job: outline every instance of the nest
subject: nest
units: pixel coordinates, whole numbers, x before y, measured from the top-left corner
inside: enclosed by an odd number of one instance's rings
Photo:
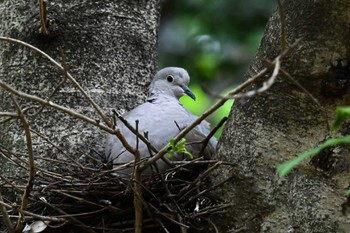
[[[134,179],[123,179],[114,175],[115,170],[101,160],[97,154],[86,155],[83,163],[76,161],[69,157],[52,159],[36,158],[36,173],[34,183],[28,197],[28,205],[25,211],[20,211],[21,199],[28,182],[28,163],[25,155],[11,153],[4,148],[0,148],[0,160],[8,160],[7,167],[16,166],[16,173],[5,178],[4,174],[11,174],[11,168],[5,173],[1,174],[1,192],[9,217],[14,224],[17,220],[20,212],[25,216],[25,222],[29,225],[42,220],[48,226],[44,232],[60,232],[65,231],[80,232],[134,232],[135,215],[134,200]],[[208,177],[218,166],[228,166],[220,161],[195,159],[197,160],[173,162],[173,167],[163,174],[157,174],[142,181],[142,197],[143,219],[142,226],[143,232],[219,232],[213,221],[213,217],[224,214],[230,204],[225,203],[216,196],[212,194],[212,190],[223,184],[225,180],[218,184],[212,185]]]

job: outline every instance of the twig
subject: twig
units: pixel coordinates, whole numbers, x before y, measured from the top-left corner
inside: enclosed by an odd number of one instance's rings
[[[0,112],[0,117],[8,117],[12,118],[17,117],[15,118],[19,117],[18,113],[12,112]]]
[[[70,198],[76,200],[81,203],[87,203],[85,204],[101,208],[102,209],[106,209],[106,206],[105,206],[98,204],[95,203],[84,199],[79,197],[68,194],[60,190],[51,190],[51,192],[54,192],[59,194]],[[115,211],[120,211],[122,210],[113,206],[109,206],[108,208]]]
[[[210,140],[221,126],[227,121],[228,117],[224,116],[226,117],[223,117],[220,121],[211,131],[206,137],[203,142],[202,145],[203,143],[203,145],[198,155],[200,156],[203,155],[204,152],[206,147],[208,144]]]
[[[189,226],[185,225],[185,224],[175,220],[175,219],[172,218],[161,212],[155,207],[151,204],[149,202],[149,206],[153,209],[155,210],[156,214],[157,214],[164,217],[174,223],[182,227],[189,228]]]
[[[278,9],[280,20],[281,26],[281,52],[285,51],[288,45],[286,38],[285,28],[286,28],[285,18],[283,6],[281,0],[277,0],[278,4]]]
[[[281,57],[279,56],[277,56],[274,62],[274,69],[272,74],[269,79],[266,80],[263,84],[261,88],[249,91],[245,93],[242,93],[234,95],[234,98],[242,98],[251,97],[259,93],[265,92],[267,90],[273,85],[279,73],[280,67],[280,61]]]
[[[67,218],[76,223],[76,225],[83,228],[88,232],[92,233],[96,233],[95,231],[85,224],[83,223],[72,215],[67,214],[66,212],[59,208],[47,202],[43,201],[43,203],[44,203],[52,208],[57,211],[65,215],[65,218]]]
[[[144,142],[151,152],[158,153],[158,151],[149,141],[146,137],[139,132],[123,117],[115,110],[113,109],[112,111],[117,118],[134,134],[140,139]],[[168,165],[171,166],[169,160],[163,157],[160,158]],[[152,153],[150,153],[151,158],[152,157]]]
[[[6,37],[0,36],[0,40],[16,43],[29,48],[30,49],[37,52],[46,58],[55,66],[66,75],[66,76],[83,95],[93,107],[103,120],[108,127],[102,127],[99,120],[93,120],[88,123],[90,123],[104,129],[105,131],[116,135],[123,145],[129,152],[133,154],[135,153],[135,148],[131,147],[124,137],[117,128],[112,132],[107,128],[114,129],[113,124],[103,112],[102,110],[94,101],[84,90],[80,85],[67,70],[47,54],[41,50],[29,44],[22,41]],[[64,112],[76,117],[80,115],[81,119],[86,121],[89,118],[85,116],[80,114],[79,114],[61,106],[51,103],[51,101],[46,101],[40,98],[36,97],[37,99],[41,99],[43,101],[37,101],[38,102],[45,105],[58,109],[60,108]],[[6,83],[0,82],[0,88]],[[31,95],[23,93],[28,97]],[[31,99],[35,101],[35,100],[33,98]],[[11,88],[14,90],[16,89]]]
[[[18,113],[12,112],[0,112],[0,117],[7,117],[7,118],[1,121],[0,120],[0,124],[1,124],[5,123],[14,118],[18,118],[19,117]],[[31,108],[29,107],[22,109],[22,112],[25,113]]]
[[[100,121],[98,121],[76,112],[70,109],[54,103],[50,101],[45,100],[39,97],[27,94],[22,92],[15,89],[9,85],[1,81],[0,82],[0,87],[8,91],[9,92],[26,99],[45,105],[60,111],[69,115],[76,118],[86,122],[92,125],[94,125],[105,131],[110,133],[116,135],[123,145],[127,150],[133,153],[135,149],[128,143],[121,133],[119,129],[113,129],[107,126],[100,124]]]
[[[210,218],[203,218],[203,219],[213,226],[213,227],[215,231],[215,233],[219,233],[219,231],[215,224],[214,223]]]
[[[45,36],[49,35],[49,31],[47,29],[47,9],[46,0],[39,0],[39,4],[40,20],[41,27],[40,28],[40,33],[44,35]]]
[[[24,193],[23,192],[21,210],[25,210],[27,208],[29,196],[34,184],[35,168],[34,159],[34,155],[31,136],[29,123],[28,123],[27,119],[21,110],[21,109],[15,97],[11,94],[10,97],[12,100],[16,109],[17,109],[19,117],[21,121],[23,128],[25,132],[27,149],[28,151],[28,160],[29,168],[27,186]],[[21,230],[23,225],[22,225],[24,221],[24,216],[20,214],[20,218],[19,218],[17,223],[16,230],[17,232]]]
[[[328,121],[328,119],[325,113],[324,109],[320,104],[316,98],[308,91],[295,79],[285,70],[282,68],[280,69],[283,75],[285,76],[301,89],[317,106],[325,122],[328,133],[329,132],[331,131],[331,127]]]
[[[219,161],[213,165],[209,168],[203,173],[199,176],[192,182],[187,186],[180,191],[177,196],[179,197],[178,201],[180,201],[184,199],[188,194],[189,193],[190,193],[194,186],[196,186],[199,181],[200,181],[206,177],[214,170],[220,166],[222,162],[220,161]]]
[[[50,95],[47,100],[47,101],[51,101],[54,96],[66,82],[68,78],[68,72],[66,62],[65,56],[63,52],[63,50],[61,50],[62,61],[62,65],[64,69],[64,77],[55,88],[54,90]],[[42,111],[45,107],[45,105],[42,105],[38,111],[34,113],[29,115],[29,116],[34,117],[38,115],[38,114],[42,112]]]
[[[0,40],[6,41],[22,45],[40,54],[46,58],[56,67],[67,76],[67,77],[83,95],[87,98],[88,102],[92,105],[97,112],[108,126],[112,127],[113,126],[109,119],[107,117],[103,112],[102,110],[93,100],[83,89],[80,85],[73,77],[70,73],[66,71],[64,67],[57,62],[51,57],[43,51],[37,48],[36,47],[22,41],[11,38],[5,37],[0,36]]]
[[[200,192],[196,195],[195,196],[191,196],[188,201],[190,202],[197,199],[198,198],[206,193],[219,187],[228,181],[232,179],[233,176],[230,176],[230,177],[222,181],[215,185],[204,190]]]
[[[17,186],[14,184],[14,182],[8,179],[1,175],[0,174],[0,179],[1,179],[11,187],[15,190],[17,191],[15,192],[21,192],[24,190],[22,189],[21,189]]]
[[[139,137],[137,133],[136,136],[136,149],[134,155],[135,156],[134,175],[135,180],[134,185],[134,197],[135,217],[135,233],[142,233],[143,212],[142,205],[142,186],[138,184],[141,183],[141,175],[142,171],[140,171],[139,167],[139,163],[141,158],[140,153],[138,149],[139,143]],[[138,134],[138,125],[139,121],[137,120],[135,121],[136,127],[136,131]]]
[[[153,152],[157,153],[158,151],[149,141],[146,137],[145,137],[135,128],[123,117],[114,109],[112,111],[115,116],[117,116],[117,117],[131,132],[137,136],[137,138],[141,139]]]
[[[19,209],[18,206],[14,205],[10,205],[2,201],[0,201],[0,205],[1,205],[14,210],[15,211],[19,211],[24,217],[24,215],[31,216],[38,219],[50,221],[57,222],[66,222],[66,219],[62,218],[53,217],[49,217],[32,213],[31,212]]]
[[[196,218],[200,217],[204,215],[207,215],[218,212],[226,208],[233,206],[232,202],[227,204],[223,204],[216,206],[211,206],[204,208],[199,212],[192,214],[186,217],[191,218]]]
[[[35,134],[43,139],[55,148],[64,155],[67,159],[75,164],[80,168],[82,169],[85,167],[75,159],[74,159],[65,152],[54,143],[47,137],[40,133],[36,131],[31,129],[31,132],[35,133]]]
[[[3,206],[1,203],[3,203],[3,198],[0,192],[0,202],[1,202],[0,205],[2,214],[3,220],[6,226],[9,233],[15,233],[15,230],[12,224],[6,208],[4,204]]]

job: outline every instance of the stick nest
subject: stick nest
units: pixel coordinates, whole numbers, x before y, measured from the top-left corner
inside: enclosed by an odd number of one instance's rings
[[[134,232],[134,179],[119,178],[113,174],[114,170],[100,159],[97,154],[84,156],[83,163],[68,157],[52,159],[36,158],[36,174],[32,191],[29,196],[29,204],[26,210],[20,211],[21,196],[26,188],[28,164],[25,155],[11,153],[4,148],[0,148],[0,160],[3,164],[7,160],[6,166],[8,170],[0,175],[1,181],[0,185],[4,203],[8,204],[7,208],[11,221],[16,222],[20,213],[25,215],[25,222],[29,225],[39,221],[44,221],[48,226],[45,232],[60,232],[64,231],[81,232]],[[224,214],[227,207],[231,206],[210,192],[226,182],[212,185],[208,177],[217,167],[228,165],[218,161],[204,161],[200,159],[190,161],[173,162],[174,167],[163,174],[157,174],[142,181],[143,195],[141,199],[143,206],[143,226],[144,232],[218,232],[212,217]],[[9,174],[6,178],[3,174]],[[16,171],[13,175],[11,171]]]

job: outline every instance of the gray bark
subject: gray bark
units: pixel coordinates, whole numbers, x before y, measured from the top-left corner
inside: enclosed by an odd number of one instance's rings
[[[72,75],[104,111],[111,116],[111,109],[129,110],[145,99],[148,84],[156,69],[156,46],[160,3],[156,0],[145,1],[48,1],[48,15],[50,22],[49,29],[51,33],[48,39],[39,36],[40,21],[38,1],[0,1],[0,35],[22,40],[39,48],[51,56],[57,61],[61,61],[60,48],[64,49],[69,70]],[[0,42],[0,78],[18,90],[46,99],[63,78],[63,74],[56,69],[45,59],[26,48],[5,42]],[[29,118],[31,128],[45,135],[68,153],[78,158],[93,149],[103,154],[105,133],[92,126],[49,108],[45,108],[42,114],[35,118]],[[100,118],[81,94],[68,81],[52,101],[98,120]],[[8,149],[25,152],[25,146],[23,128],[13,119],[10,123],[0,126],[0,143]],[[57,151],[48,143],[33,135],[35,147],[35,156],[59,156]],[[8,96],[6,91],[0,89],[0,111],[15,111],[14,106]],[[21,107],[33,106],[38,104],[20,99]],[[3,163],[3,169],[8,168]]]
[[[314,147],[328,136],[332,136],[327,129],[321,112],[324,112],[330,124],[334,118],[336,106],[350,104],[349,86],[344,85],[345,80],[349,81],[350,21],[350,1],[337,1],[283,0],[286,19],[287,41],[292,44],[297,38],[302,38],[301,42],[281,65],[285,69],[321,103],[322,109],[318,108],[303,91],[286,78],[280,75],[272,88],[264,93],[248,99],[239,100],[233,105],[230,117],[219,143],[218,158],[236,164],[233,168],[219,171],[218,176],[214,180],[233,176],[230,182],[218,192],[224,200],[233,202],[234,207],[230,209],[226,219],[222,220],[221,232],[236,229],[240,232],[349,232],[350,226],[349,211],[343,212],[347,199],[344,191],[349,186],[350,176],[349,146],[336,147],[331,153],[330,159],[316,165],[312,165],[306,161],[285,178],[280,178],[276,173],[276,166],[304,151]],[[280,21],[277,11],[270,19],[266,27],[265,33],[255,58],[246,74],[246,78],[251,77],[264,67],[261,60],[265,58],[272,60],[280,53]],[[342,129],[342,134],[349,134],[349,124]]]

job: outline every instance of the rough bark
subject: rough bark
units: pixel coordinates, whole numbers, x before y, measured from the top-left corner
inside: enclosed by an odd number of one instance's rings
[[[76,1],[48,1],[48,11],[50,36],[44,37],[39,35],[40,22],[38,1],[1,1],[0,6],[0,35],[22,40],[39,48],[51,56],[57,61],[61,61],[60,48],[64,50],[70,72],[88,93],[107,114],[111,114],[112,109],[128,110],[145,99],[148,84],[152,75],[155,71],[156,59],[156,44],[160,2],[156,0],[149,1],[90,1],[86,2]],[[63,74],[56,69],[45,59],[26,48],[5,42],[0,42],[0,78],[18,90],[41,97],[46,99],[63,78]],[[78,158],[92,149],[103,152],[105,133],[98,129],[59,112],[46,107],[43,112],[37,117],[30,119],[30,127],[48,137],[65,151]],[[86,100],[68,81],[52,101],[96,119],[100,119]],[[24,145],[24,137],[23,130],[13,120],[7,124],[0,126],[0,143],[11,150],[23,151]],[[35,156],[40,156],[58,154],[51,146],[37,136],[33,136],[35,148]],[[15,109],[5,90],[0,90],[0,111],[14,111]],[[21,106],[26,107],[36,105],[31,102],[20,100]]]
[[[276,173],[276,166],[302,152],[315,146],[331,134],[328,130],[321,112],[324,112],[329,123],[333,120],[336,106],[350,104],[349,86],[343,85],[349,78],[350,1],[337,1],[285,0],[283,3],[285,14],[287,40],[291,44],[299,38],[303,38],[297,47],[281,65],[322,104],[322,110],[302,91],[285,77],[280,75],[273,87],[264,93],[248,99],[239,100],[233,105],[229,120],[220,140],[218,158],[236,164],[232,169],[220,171],[217,179],[233,176],[231,181],[218,192],[226,201],[232,201],[234,205],[221,225],[222,232],[234,229],[240,232],[348,232],[350,228],[349,211],[344,214],[347,199],[344,191],[349,186],[350,176],[349,146],[341,146],[332,151],[329,159],[313,165],[306,161],[285,178],[280,178]],[[267,24],[265,33],[255,58],[245,76],[251,77],[264,67],[261,61],[265,58],[272,60],[281,53],[280,19],[276,11]],[[345,124],[343,134],[349,133],[349,126]]]

